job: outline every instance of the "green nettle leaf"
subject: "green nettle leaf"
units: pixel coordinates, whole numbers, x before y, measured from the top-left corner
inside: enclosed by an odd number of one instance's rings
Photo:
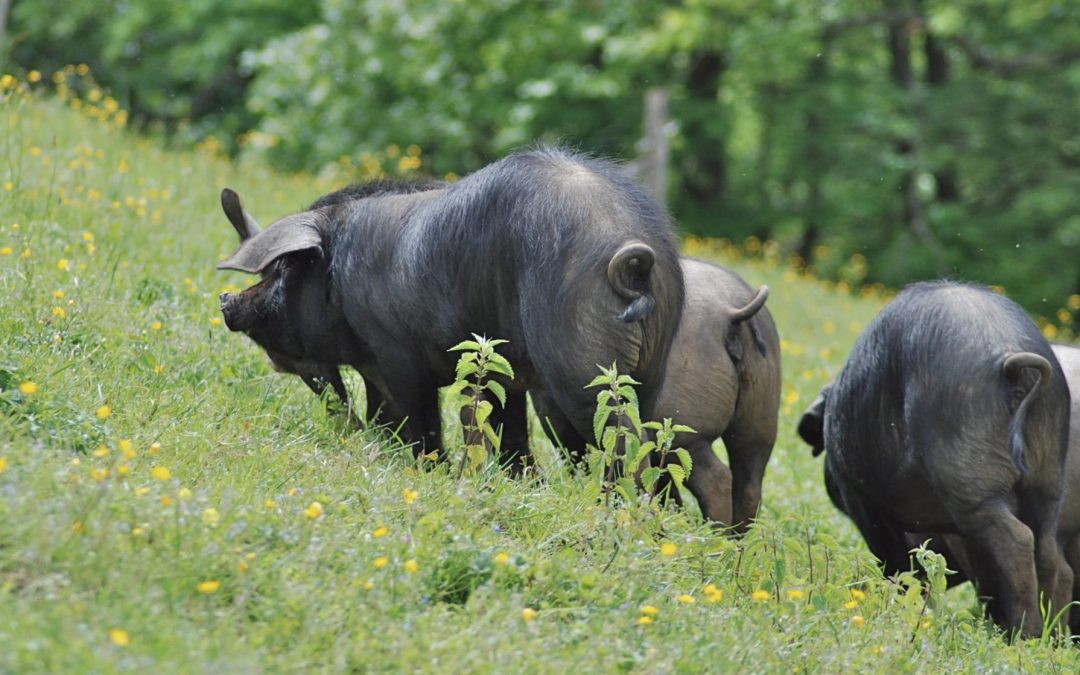
[[[662,472],[661,468],[655,467],[648,467],[642,471],[641,479],[644,489],[651,492],[653,489]]]
[[[638,434],[641,427],[640,414],[636,401],[626,406],[626,413],[628,420],[632,427],[633,433]]]
[[[478,355],[475,353],[480,351],[482,347],[477,341],[466,340],[455,345],[446,351],[465,351],[470,352],[461,358],[470,358],[474,361]]]
[[[485,425],[483,428],[483,432],[491,446],[497,450],[501,447],[501,437],[497,431],[489,425]]]
[[[594,378],[591,382],[587,384],[584,388],[590,388],[610,384],[610,378],[606,375],[599,375]]]
[[[668,464],[665,468],[676,485],[681,488],[685,482],[686,473],[681,465],[677,464]]]
[[[696,430],[689,426],[680,424],[676,424],[671,427],[671,431],[678,433],[696,433]]]
[[[610,414],[610,408],[604,405],[599,405],[594,413],[593,422],[594,437],[598,443],[602,443],[604,429]]]
[[[506,404],[506,393],[504,387],[499,382],[491,380],[485,384],[486,389],[494,395],[504,408]]]
[[[603,429],[602,442],[602,447],[605,453],[613,453],[617,443],[618,435],[616,427],[608,427]]]
[[[478,428],[482,428],[486,423],[493,411],[493,405],[490,401],[482,400],[477,403],[475,411],[475,423]]]
[[[506,358],[496,353],[492,353],[489,358],[487,370],[505,375],[511,379],[515,377],[513,368]]]
[[[633,479],[629,476],[624,475],[617,480],[615,484],[615,489],[622,497],[628,501],[632,501],[637,489]]]
[[[460,379],[456,379],[452,384],[448,386],[445,392],[448,399],[458,396],[463,394],[464,389],[471,385],[467,381]]]
[[[687,476],[693,471],[693,462],[692,457],[689,451],[683,448],[678,448],[675,452],[679,460],[681,466],[685,471]]]
[[[652,441],[647,441],[640,444],[640,452],[643,454],[647,454],[652,452],[657,449],[657,444]]]
[[[457,365],[455,375],[457,379],[462,380],[477,372],[478,368],[478,364],[474,361],[471,362],[467,361],[460,361]]]
[[[466,449],[470,464],[473,469],[475,469],[483,464],[487,458],[487,450],[483,444],[469,444]]]

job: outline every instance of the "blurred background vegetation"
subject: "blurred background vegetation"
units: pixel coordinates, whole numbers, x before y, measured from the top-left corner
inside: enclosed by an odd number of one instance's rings
[[[643,153],[644,93],[661,87],[670,101],[665,133],[671,149],[666,198],[683,231],[741,241],[770,239],[825,278],[898,286],[912,279],[950,276],[1000,285],[1035,313],[1050,316],[1063,305],[1080,310],[1080,4],[1074,0],[688,0],[583,0],[0,0],[0,71],[50,73],[68,64],[84,64],[130,114],[130,124],[182,144],[212,140],[230,154],[262,155],[281,170],[347,171],[360,178],[382,170],[460,176],[535,140],[557,140],[632,161]]]

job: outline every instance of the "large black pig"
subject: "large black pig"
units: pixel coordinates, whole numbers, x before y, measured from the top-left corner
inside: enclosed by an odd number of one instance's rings
[[[259,230],[232,192],[223,193],[223,208],[243,240],[238,251],[218,267],[262,274],[263,280],[240,294],[222,294],[221,306],[228,327],[250,335],[282,370],[299,374],[316,390],[328,383],[344,397],[336,367],[349,364],[385,399],[382,420],[404,422],[403,432],[417,453],[442,452],[437,388],[452,382],[456,357],[445,350],[473,333],[509,339],[500,351],[510,360],[518,377],[509,385],[506,410],[494,420],[504,424],[503,461],[516,473],[528,462],[525,399],[527,389],[542,388],[576,429],[587,433],[595,406],[592,392],[583,388],[597,372],[597,365],[614,363],[640,381],[643,407],[649,413],[681,311],[683,292],[674,233],[662,209],[616,165],[562,149],[544,148],[514,154],[453,184],[405,192],[393,190],[333,199]]]
[[[776,439],[780,391],[780,354],[778,332],[769,311],[764,306],[769,290],[764,287],[755,292],[738,275],[724,267],[683,257],[681,264],[684,278],[686,299],[681,321],[670,350],[665,377],[656,401],[654,419],[670,418],[694,429],[693,433],[677,433],[674,445],[689,450],[694,464],[686,483],[705,517],[720,526],[735,525],[738,531],[745,531],[757,514],[765,469]],[[584,453],[586,441],[558,416],[541,394],[534,393],[533,401],[546,430],[577,459]],[[717,438],[723,438],[731,466],[730,471],[711,448]]]
[[[937,546],[949,557],[965,556],[965,571],[976,579],[992,617],[1008,632],[1031,636],[1041,633],[1040,596],[1049,600],[1054,611],[1065,607],[1072,591],[1073,574],[1063,555],[1063,537],[1057,532],[1068,442],[1070,397],[1064,374],[1047,341],[1018,305],[985,288],[949,282],[927,282],[909,286],[879,314],[856,343],[843,371],[800,420],[799,434],[819,452],[825,450],[825,484],[831,500],[852,519],[889,575],[909,568],[913,533],[941,533]]]
[[[1080,348],[1068,345],[1053,344],[1052,349],[1065,375],[1069,387],[1071,403],[1069,442],[1062,506],[1058,531],[1065,548],[1065,557],[1073,572],[1072,601],[1080,601]],[[929,541],[929,547],[945,556],[954,573],[946,577],[950,588],[974,577],[973,567],[963,539],[956,535],[937,532],[906,533],[904,544],[910,549]],[[799,430],[805,441],[819,443],[824,412],[824,401],[828,393],[827,387],[801,418]],[[1080,635],[1080,611],[1070,611],[1070,629],[1073,635]],[[831,475],[826,474],[827,489],[835,505],[840,509],[844,508],[835,491]]]

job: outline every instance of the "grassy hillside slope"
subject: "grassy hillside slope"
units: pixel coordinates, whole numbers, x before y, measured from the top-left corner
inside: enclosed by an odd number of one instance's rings
[[[231,165],[209,151],[169,152],[123,131],[123,116],[108,100],[88,94],[78,107],[20,94],[11,82],[0,95],[0,608],[0,672],[217,672],[387,670],[514,672],[706,671],[839,672],[1065,670],[1080,668],[1078,653],[1033,641],[1007,645],[980,617],[969,586],[937,594],[928,606],[918,584],[886,582],[850,524],[830,506],[821,483],[821,464],[793,434],[798,415],[841,364],[856,334],[879,309],[881,298],[859,299],[794,273],[766,251],[747,263],[709,242],[688,242],[688,252],[727,261],[751,283],[771,285],[769,305],[783,334],[784,383],[781,434],[765,483],[763,515],[752,533],[739,542],[710,533],[694,512],[658,512],[640,504],[604,504],[594,478],[571,476],[550,447],[538,438],[541,480],[512,481],[490,467],[457,480],[447,468],[417,473],[403,448],[376,432],[352,433],[327,413],[297,378],[276,374],[253,343],[221,326],[216,298],[224,287],[249,283],[243,275],[217,272],[213,265],[235,247],[235,236],[217,205],[220,188],[231,185],[264,222],[303,206],[330,185],[274,174],[264,167]]]

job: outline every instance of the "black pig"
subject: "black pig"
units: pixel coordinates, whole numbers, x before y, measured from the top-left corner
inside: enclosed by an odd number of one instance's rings
[[[222,294],[221,305],[228,326],[253,338],[282,369],[338,388],[337,366],[352,365],[385,400],[381,419],[404,423],[403,432],[417,453],[442,452],[437,388],[452,382],[456,357],[445,350],[474,333],[509,339],[502,351],[518,375],[509,386],[504,422],[503,461],[516,473],[528,462],[524,391],[541,387],[578,430],[589,430],[595,403],[585,386],[596,373],[596,364],[615,363],[642,382],[643,406],[650,410],[681,310],[683,292],[674,233],[663,211],[617,165],[564,150],[545,148],[514,154],[456,183],[413,192],[358,193],[337,198],[258,230],[230,191],[223,194],[223,208],[243,240],[239,251],[218,267],[262,274],[264,280],[240,294]]]
[[[988,602],[990,615],[1007,631],[1033,637],[1042,631],[1039,597],[1046,597],[1054,611],[1064,608],[1072,591],[1073,574],[1063,554],[1058,525],[1067,450],[1070,396],[1061,367],[1043,336],[1018,305],[987,289],[948,281],[912,284],[887,305],[857,341],[845,367],[800,420],[799,434],[819,452],[825,450],[825,484],[831,500],[852,519],[889,575],[907,569],[915,533],[941,533],[934,546],[953,559],[962,556]]]
[[[719,525],[735,525],[744,532],[758,512],[764,472],[776,439],[780,389],[780,360],[779,339],[773,319],[764,304],[769,292],[766,286],[755,293],[738,275],[720,266],[683,257],[681,261],[687,300],[668,358],[667,368],[654,411],[654,419],[670,418],[695,430],[693,434],[677,433],[674,446],[689,450],[694,464],[686,483],[705,517]],[[577,459],[584,453],[586,441],[561,419],[541,395],[534,393],[533,402],[547,432]],[[723,438],[731,466],[730,471],[716,455],[711,444],[718,438]]]

